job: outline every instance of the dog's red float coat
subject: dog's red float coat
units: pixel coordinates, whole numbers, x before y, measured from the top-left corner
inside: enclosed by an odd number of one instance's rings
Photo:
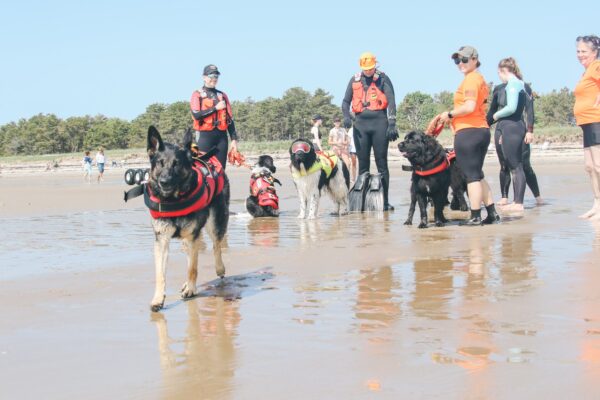
[[[278,204],[279,200],[274,186],[274,181],[273,177],[269,176],[265,176],[260,174],[253,174],[250,179],[250,191],[251,195],[258,198],[258,204],[261,206],[270,206],[274,209],[278,209]]]
[[[216,156],[212,156],[207,162],[200,160],[195,160],[192,165],[192,169],[196,172],[197,178],[197,185],[191,192],[182,194],[176,202],[162,202],[153,194],[149,185],[144,185],[144,200],[153,218],[166,218],[184,216],[196,211],[202,210],[208,206],[216,195],[220,194],[224,186],[224,175],[222,167]]]
[[[206,92],[194,91],[192,95],[191,105],[192,109],[199,111],[208,109],[216,106],[217,101],[225,100],[226,104],[226,109],[218,110],[199,121],[195,119],[193,121],[193,129],[199,131],[211,131],[215,129],[225,131],[232,120],[232,111],[230,103],[225,93],[218,92],[218,99],[212,99],[207,96]]]
[[[456,156],[454,150],[446,152],[446,157],[442,158],[442,162],[434,168],[427,170],[414,170],[415,173],[420,176],[427,176],[435,174],[445,170],[445,169],[449,168],[451,162]]]
[[[353,95],[352,100],[352,111],[355,113],[363,112],[365,108],[372,111],[384,110],[387,109],[388,101],[384,93],[377,87],[376,83],[379,78],[379,73],[376,73],[373,77],[372,82],[366,90],[363,86],[362,79],[359,73],[355,76],[355,80],[352,84]],[[364,104],[368,104],[366,108]]]

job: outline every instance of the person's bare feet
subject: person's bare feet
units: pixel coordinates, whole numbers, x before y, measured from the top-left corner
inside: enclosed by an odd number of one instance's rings
[[[495,204],[498,206],[502,207],[507,205],[508,203],[508,198],[502,198]]]
[[[502,206],[502,211],[509,212],[522,212],[524,211],[524,207],[523,204],[515,203],[511,203],[507,205],[506,204],[503,208]]]
[[[585,213],[580,215],[579,218],[583,219],[587,219],[592,217],[596,215],[596,214],[600,214],[600,201],[596,200],[595,199],[593,207],[588,211]]]
[[[542,200],[541,196],[539,196],[535,198],[536,202],[536,205],[541,206],[539,205],[544,205],[545,203],[543,199]]]

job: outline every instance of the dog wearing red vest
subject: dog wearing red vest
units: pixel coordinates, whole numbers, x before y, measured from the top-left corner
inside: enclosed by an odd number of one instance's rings
[[[435,225],[441,228],[447,221],[443,213],[443,209],[448,203],[448,190],[452,186],[454,196],[458,197],[459,206],[462,211],[469,210],[464,195],[466,188],[466,179],[453,158],[435,138],[422,132],[413,131],[407,134],[398,147],[403,156],[408,159],[412,167],[411,190],[411,200],[408,217],[404,224],[411,225],[417,201],[419,206],[421,221],[418,228],[426,228],[428,223],[427,206],[428,200],[433,201]]]
[[[258,160],[252,171],[250,179],[250,194],[246,200],[246,208],[250,215],[254,217],[279,217],[279,199],[276,192],[275,183],[282,184],[279,180],[272,175],[277,171],[273,158],[268,155],[261,155]]]
[[[213,244],[216,275],[223,278],[225,274],[225,268],[222,258],[221,249],[228,224],[230,191],[228,179],[218,160],[209,154],[205,157],[193,152],[193,136],[190,130],[185,134],[182,146],[163,142],[157,129],[152,126],[148,129],[147,150],[151,165],[149,178],[144,190],[145,202],[150,209],[155,237],[154,252],[156,275],[156,283],[155,292],[151,302],[151,311],[157,311],[164,307],[166,279],[166,267],[169,250],[169,244],[172,238],[181,239],[188,258],[188,274],[181,290],[181,298],[192,298],[196,293],[198,254],[202,247],[201,230],[206,228]]]

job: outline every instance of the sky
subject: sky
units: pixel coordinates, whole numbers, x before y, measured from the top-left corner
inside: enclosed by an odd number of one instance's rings
[[[0,125],[41,113],[54,114],[61,118],[98,114],[130,120],[143,113],[149,104],[188,101],[193,90],[202,86],[202,69],[207,64],[216,64],[222,73],[218,88],[226,92],[231,100],[262,99],[281,96],[287,89],[298,86],[310,91],[321,88],[333,95],[336,104],[340,104],[349,80],[358,69],[358,58],[363,51],[371,51],[377,56],[379,67],[392,79],[398,104],[407,93],[417,91],[433,94],[445,90],[454,91],[463,78],[449,57],[459,47],[467,44],[478,48],[482,65],[480,69],[487,81],[498,82],[496,67],[499,60],[510,55],[516,58],[527,81],[541,94],[564,87],[573,88],[584,70],[575,56],[575,38],[580,35],[600,34],[598,19],[600,6],[597,0],[529,2],[525,0],[496,2],[400,1],[355,1],[333,2],[307,0],[287,3],[283,1],[166,1],[162,0],[44,1],[21,0],[3,3],[0,27],[0,46],[2,50],[0,71]]]

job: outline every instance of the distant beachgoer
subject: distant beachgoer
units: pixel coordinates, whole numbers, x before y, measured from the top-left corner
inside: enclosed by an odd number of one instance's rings
[[[105,163],[105,159],[104,150],[102,146],[101,147],[100,146],[96,155],[96,163],[98,170],[99,174],[97,178],[97,181],[99,184],[102,179],[103,181],[103,176]]]
[[[586,70],[574,90],[575,99],[574,114],[577,125],[581,127],[583,132],[583,141],[585,170],[589,174],[594,198],[594,203],[591,209],[579,217],[582,218],[600,219],[600,62],[599,58],[600,38],[594,35],[581,36],[576,39],[577,45],[577,58]]]
[[[538,203],[541,201],[537,179],[529,161],[530,151],[530,144],[533,140],[533,102],[531,88],[524,82],[518,65],[513,58],[509,57],[500,61],[498,67],[498,74],[503,83],[494,88],[491,104],[487,114],[487,121],[490,126],[496,122],[496,128],[494,137],[497,155],[500,163],[500,182],[502,198],[498,205],[505,206],[503,210],[524,211],[523,203],[526,183],[530,185]],[[508,205],[508,190],[512,176],[514,187],[514,203]],[[524,156],[527,156],[528,171],[526,173]],[[527,118],[527,124],[524,119],[525,114]]]
[[[328,143],[329,145],[335,153],[337,155],[342,158],[345,164],[350,168],[350,157],[348,149],[349,143],[349,138],[346,130],[341,127],[341,120],[339,117],[335,117],[333,121],[334,123],[334,128],[331,129],[329,133]]]
[[[85,151],[85,154],[82,160],[82,162],[84,173],[84,180],[87,180],[89,184],[90,182],[91,184],[92,170],[92,159],[90,156],[90,151]]]
[[[454,105],[453,109],[440,114],[440,121],[444,123],[450,120],[454,138],[454,147],[458,164],[465,175],[467,180],[467,188],[471,209],[471,218],[460,225],[473,226],[498,223],[500,218],[496,211],[491,190],[484,176],[483,167],[491,137],[489,126],[486,119],[486,105],[489,89],[484,78],[477,69],[481,64],[479,60],[477,50],[470,46],[463,46],[451,56],[460,72],[464,74],[464,78],[454,95]],[[481,203],[485,205],[488,214],[485,219],[481,218]]]
[[[349,140],[348,150],[350,155],[350,164],[349,168],[350,170],[352,184],[356,181],[357,175],[357,153],[355,144],[354,139],[353,128],[351,127],[347,133]]]
[[[320,114],[315,114],[312,119],[313,127],[312,126],[311,131],[312,138],[311,140],[314,146],[316,151],[320,151],[324,150],[322,148],[320,139],[321,135],[319,131],[319,128],[322,124],[322,118]]]

